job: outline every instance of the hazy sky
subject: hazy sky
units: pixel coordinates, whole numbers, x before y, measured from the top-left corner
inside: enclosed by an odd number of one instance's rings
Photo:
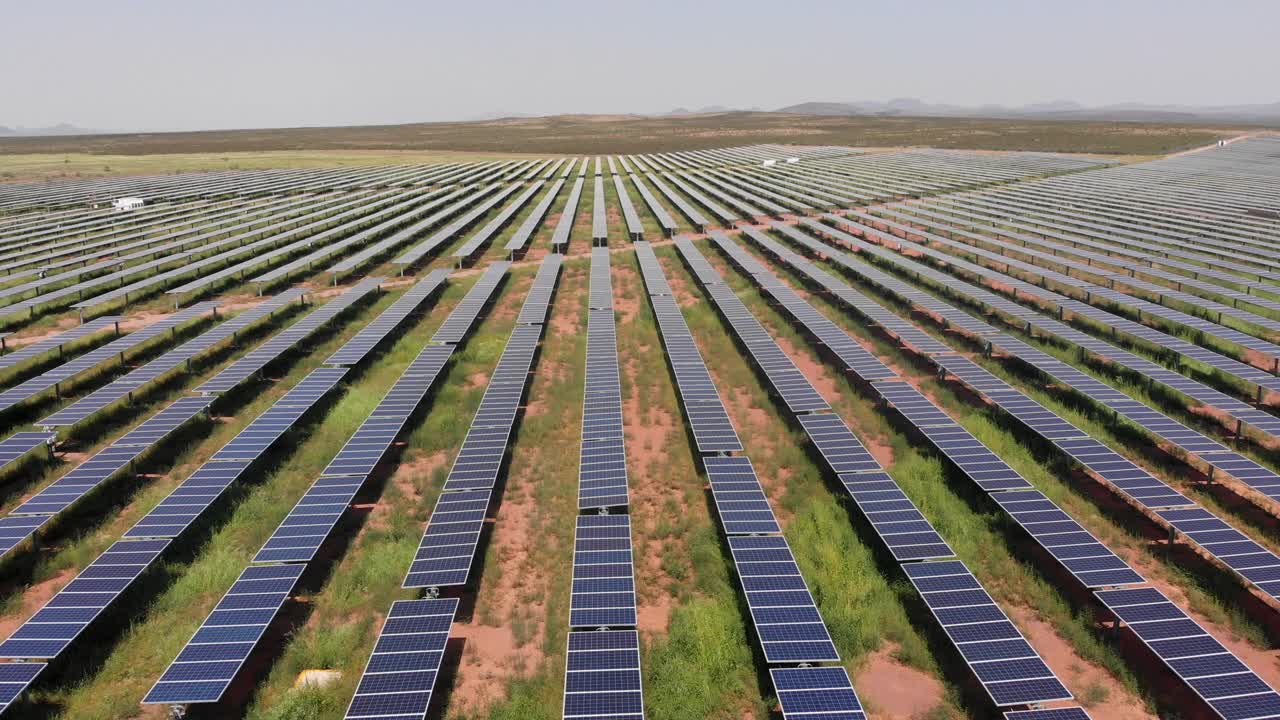
[[[653,112],[718,105],[772,109],[799,102],[916,97],[930,102],[1019,104],[1069,98],[1089,105],[1122,102],[1233,104],[1280,101],[1275,78],[1280,62],[1274,31],[1280,23],[1280,1],[1199,2],[1119,0],[913,1],[889,2],[790,0],[583,2],[484,0],[435,2],[378,0],[287,2],[117,0],[24,2],[0,0],[0,125],[40,126],[63,122],[99,129],[183,129],[386,123],[463,119],[494,113]]]

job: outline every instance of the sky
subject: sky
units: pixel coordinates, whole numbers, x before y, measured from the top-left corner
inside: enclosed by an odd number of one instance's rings
[[[1280,102],[1275,76],[1280,64],[1273,32],[1280,23],[1280,2],[1231,0],[1217,3],[1131,0],[1013,0],[877,2],[858,0],[643,0],[636,2],[351,0],[178,2],[149,0],[19,2],[0,0],[5,37],[0,48],[0,125],[38,127],[62,123],[104,130],[166,130],[371,124],[463,120],[498,114],[647,113],[710,106],[773,109],[800,102],[871,100],[912,97],[935,103],[1013,105],[1069,98],[1089,106],[1120,102],[1203,105]]]

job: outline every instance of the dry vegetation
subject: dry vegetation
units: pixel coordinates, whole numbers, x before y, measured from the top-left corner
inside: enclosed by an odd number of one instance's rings
[[[1147,123],[890,117],[833,117],[754,112],[731,112],[668,117],[614,116],[571,116],[485,121],[326,128],[299,128],[0,139],[0,156],[43,154],[141,155],[159,154],[372,151],[386,153],[408,151],[569,154],[594,153],[640,153],[763,143],[833,144],[875,147],[918,146],[996,150],[1023,150],[1123,154],[1161,154],[1211,141],[1220,135],[1239,133],[1239,128]]]

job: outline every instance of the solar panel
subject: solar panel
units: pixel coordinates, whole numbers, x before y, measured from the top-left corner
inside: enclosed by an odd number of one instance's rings
[[[574,550],[574,560],[569,623],[571,628],[605,628],[634,627],[636,623],[636,605],[630,518],[625,515],[587,515],[577,517]]]
[[[941,366],[1043,435],[1067,455],[1105,480],[1117,490],[1201,546],[1205,552],[1273,596],[1280,591],[1280,563],[1280,558],[1125,458],[1098,441],[1083,435],[1079,430],[970,361],[958,356],[938,360]]]
[[[768,663],[839,662],[839,655],[796,564],[786,540],[780,536],[730,536],[728,540],[731,552],[766,659]]]
[[[45,605],[12,633],[0,646],[0,658],[12,660],[49,659],[59,656],[107,606],[111,604],[150,564],[168,544],[167,540],[145,541],[121,540],[112,545],[55,594]]]
[[[1280,695],[1256,674],[1250,670],[1197,623],[1155,588],[1096,592],[1099,600],[1137,635],[1140,641],[1212,708],[1219,715],[1227,720],[1280,716]]]
[[[553,247],[562,249],[567,245],[574,221],[575,221],[583,189],[584,181],[582,177],[578,177],[575,181],[559,219],[553,232],[551,243]]]
[[[124,534],[126,538],[175,538],[198,517],[270,447],[338,383],[348,371],[342,368],[320,368],[310,373],[220,449]]]
[[[204,303],[175,313],[57,366],[0,393],[0,410],[11,408],[51,389],[58,394],[63,384],[82,374],[98,369],[104,364],[114,361],[123,362],[126,353],[176,330],[180,326],[214,310],[217,304]]]
[[[568,720],[575,718],[609,718],[613,720],[644,720],[639,655],[638,633],[633,630],[611,630],[607,631],[578,631],[569,633],[562,717]]]
[[[165,672],[142,700],[142,704],[189,704],[218,702],[291,592],[306,565],[290,564],[246,568],[207,617]]]
[[[475,198],[459,203],[464,207],[480,197],[498,189],[497,193],[485,199],[473,208],[460,216],[422,242],[409,249],[393,260],[394,264],[407,266],[415,264],[436,248],[446,243],[520,188],[519,183],[512,183],[504,187],[499,184],[492,185],[480,191]]]
[[[394,441],[410,415],[415,411],[455,351],[454,345],[427,345],[406,369],[366,420],[321,473],[321,477],[366,476],[372,473],[376,464]]]
[[[594,242],[606,243],[608,239],[607,217],[604,184],[599,172],[597,158],[597,172],[594,180],[592,226],[592,237]]]
[[[558,281],[559,274],[563,260],[563,256],[559,254],[552,254],[545,257],[542,261],[516,321],[519,324],[540,324],[545,322]]]
[[[0,441],[0,470],[24,457],[33,450],[42,446],[48,447],[56,436],[50,433],[35,431],[28,431],[16,433]]]
[[[207,409],[211,399],[186,397],[179,399],[101,451],[93,455],[25,501],[11,511],[11,515],[55,515],[62,512],[127,466],[152,445]]]
[[[796,418],[832,471],[837,474],[865,472],[882,470],[880,465],[845,424],[838,414],[831,413],[798,414]]]
[[[704,465],[720,521],[725,533],[729,535],[746,535],[781,532],[780,527],[749,459],[743,456],[704,458]]]
[[[1096,588],[1144,583],[1144,579],[1060,508],[1036,489],[991,493],[990,497],[996,502],[1053,557],[1069,572],[1087,587]]]
[[[61,357],[64,346],[107,329],[113,329],[118,335],[120,317],[114,316],[100,317],[63,332],[54,334],[23,346],[7,354],[0,356],[0,369],[7,369],[36,358],[46,353],[57,351]]]
[[[669,291],[664,274],[647,242],[642,241],[635,244],[637,255],[650,292],[650,303],[653,307],[668,360],[676,379],[676,386],[699,453],[739,451],[743,448],[718,392],[675,299],[668,294],[654,294],[654,289]]]
[[[489,304],[493,292],[505,278],[507,270],[510,266],[510,262],[500,261],[490,263],[484,272],[438,329],[431,339],[431,343],[458,343],[467,335],[471,327],[483,309]]]
[[[1004,716],[1005,720],[1091,720],[1091,716],[1081,707],[1067,707],[1065,708],[1057,708],[1033,710],[1013,711],[1006,712]]]
[[[489,501],[497,482],[543,329],[541,324],[515,326],[492,375],[463,445],[455,459],[404,583],[404,588],[464,585],[467,581]],[[560,270],[558,256],[548,255],[543,266]],[[525,301],[539,302],[538,296],[532,296]]]
[[[903,564],[904,571],[950,639],[957,648],[997,706],[1025,705],[1072,698],[1071,694],[1048,667],[962,562],[954,561]]]
[[[615,320],[613,310],[609,251],[604,248],[594,248],[592,253],[584,393],[579,472],[579,510],[624,506],[629,502],[621,397],[621,381],[618,365]]]
[[[82,422],[113,403],[127,397],[170,372],[185,366],[192,360],[225,341],[235,338],[239,333],[302,297],[302,289],[293,289],[277,295],[219,324],[202,334],[141,367],[130,372],[37,423],[44,427],[70,426]],[[193,310],[207,306],[198,303],[187,310]]]
[[[873,471],[872,473],[842,474],[838,477],[858,508],[875,530],[898,562],[954,557],[954,552],[887,473]]]
[[[468,258],[472,256],[492,237],[502,229],[545,183],[539,179],[533,183],[522,193],[501,210],[491,221],[469,238],[453,253],[453,257]]]
[[[438,269],[432,271],[420,280],[370,323],[363,328],[338,350],[325,360],[326,365],[353,365],[360,361],[390,334],[396,330],[405,319],[415,311],[444,285],[450,272],[446,269]]]
[[[458,604],[455,598],[421,600],[404,600],[393,603],[344,717],[348,720],[390,720],[394,718],[423,718],[428,708]]]
[[[677,246],[696,274],[705,284],[705,289],[769,381],[771,386],[793,413],[831,409],[830,407],[804,375],[731,289],[724,284],[718,272],[710,265],[687,237],[681,236],[676,239]]]
[[[864,720],[866,716],[846,671],[843,667],[797,667],[793,668],[771,668],[770,672],[784,720]]]
[[[32,663],[13,662],[0,664],[0,714],[4,713],[12,702],[25,690],[46,667],[46,663]]]
[[[534,233],[542,223],[555,199],[561,190],[565,182],[562,178],[554,181],[551,187],[505,245],[504,249],[513,253],[523,250]],[[551,173],[553,169],[547,171],[547,178]]]
[[[376,291],[385,278],[373,277],[364,280],[300,319],[227,366],[206,382],[196,388],[196,392],[208,394],[227,392],[262,370],[265,366],[338,317],[370,293]]]

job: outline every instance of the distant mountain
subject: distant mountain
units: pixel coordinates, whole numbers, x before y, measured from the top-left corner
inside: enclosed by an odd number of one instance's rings
[[[1280,103],[1215,106],[1161,105],[1136,103],[1124,103],[1093,107],[1087,107],[1069,99],[1016,106],[991,105],[969,106],[930,103],[914,98],[896,98],[888,101],[808,102],[780,108],[775,112],[835,116],[925,116],[982,117],[1008,119],[1064,119],[1165,122],[1214,122],[1280,124]]]
[[[47,136],[61,136],[95,134],[103,134],[105,131],[81,128],[67,123],[61,123],[53,126],[30,128],[19,126],[15,128],[0,126],[0,137]]]

